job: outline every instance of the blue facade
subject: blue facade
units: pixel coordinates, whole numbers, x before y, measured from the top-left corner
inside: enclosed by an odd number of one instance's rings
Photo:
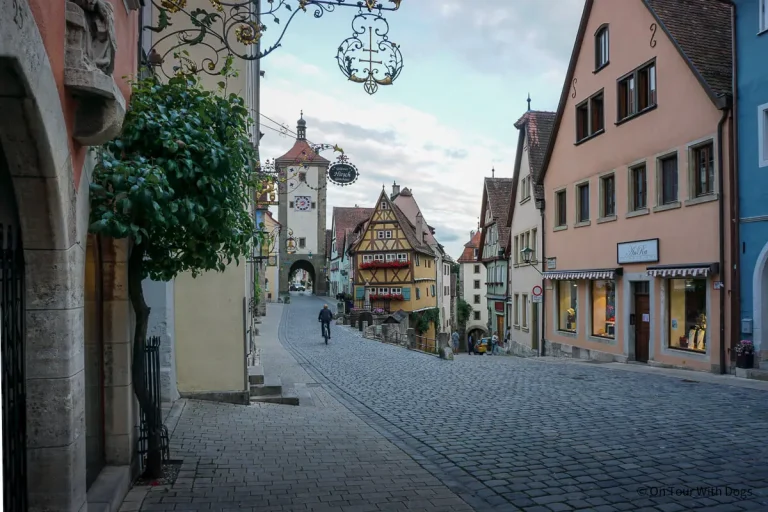
[[[739,195],[741,279],[741,319],[752,319],[752,333],[742,332],[743,338],[753,339],[759,349],[768,350],[768,299],[768,276],[765,260],[768,255],[768,157],[768,135],[761,125],[768,125],[767,115],[759,107],[768,108],[768,32],[760,32],[760,0],[736,0],[737,10],[737,98]]]

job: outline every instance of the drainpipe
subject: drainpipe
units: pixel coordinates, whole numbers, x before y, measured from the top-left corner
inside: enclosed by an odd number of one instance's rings
[[[542,279],[542,301],[540,304],[540,310],[541,324],[540,335],[541,339],[539,345],[539,356],[545,356],[546,323],[546,300],[547,294],[544,279]],[[543,205],[540,211],[541,211],[541,239],[542,249],[540,259],[541,262],[545,261],[546,256],[545,213],[545,209]],[[544,264],[542,266],[542,273],[545,269]]]
[[[722,108],[722,116],[717,125],[718,147],[718,181],[720,197],[718,202],[719,212],[719,271],[722,284],[720,288],[720,358],[720,374],[725,373],[725,323],[726,313],[725,302],[726,298],[725,289],[725,271],[724,267],[725,259],[725,210],[723,198],[724,183],[723,160],[723,127],[730,113],[730,109],[726,106]]]

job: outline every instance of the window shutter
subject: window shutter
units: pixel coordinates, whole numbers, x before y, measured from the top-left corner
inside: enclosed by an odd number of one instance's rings
[[[408,286],[407,288],[402,288],[402,292],[403,298],[404,300],[409,301],[411,298],[411,290]]]
[[[365,298],[365,288],[363,287],[356,287],[355,295],[357,300],[361,300]]]

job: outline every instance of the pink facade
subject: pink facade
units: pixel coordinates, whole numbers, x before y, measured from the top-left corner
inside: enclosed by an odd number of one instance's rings
[[[651,9],[657,2],[598,0],[588,1],[576,45],[564,90],[543,180],[545,205],[545,257],[549,260],[546,286],[546,338],[551,352],[570,351],[573,356],[638,361],[716,371],[720,366],[721,292],[717,283],[726,280],[726,297],[731,287],[719,269],[731,267],[728,261],[722,261],[720,227],[721,203],[727,195],[729,160],[729,119],[718,129],[723,113],[709,83],[697,79],[683,43],[672,39],[674,24],[659,10]]]

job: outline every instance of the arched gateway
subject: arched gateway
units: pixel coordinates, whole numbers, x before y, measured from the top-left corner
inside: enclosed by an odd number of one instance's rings
[[[327,180],[326,173],[330,162],[313,151],[306,139],[306,122],[302,117],[297,124],[297,137],[293,147],[284,155],[274,160],[281,179],[279,187],[279,221],[283,228],[280,233],[280,277],[279,290],[281,296],[289,293],[290,278],[297,268],[306,270],[311,269],[314,291],[315,295],[326,295],[326,258],[326,204]]]

